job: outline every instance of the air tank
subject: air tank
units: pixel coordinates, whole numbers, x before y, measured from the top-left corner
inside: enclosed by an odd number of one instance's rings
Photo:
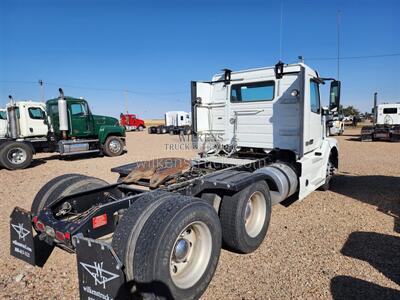
[[[63,136],[65,137],[68,130],[68,116],[67,101],[65,100],[63,91],[61,88],[59,89],[60,95],[58,101],[59,124],[59,130],[63,132]]]

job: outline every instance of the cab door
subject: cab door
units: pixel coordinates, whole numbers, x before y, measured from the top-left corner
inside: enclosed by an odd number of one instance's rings
[[[89,136],[93,134],[91,116],[89,112],[88,107],[86,102],[73,102],[69,104],[70,126],[70,135],[74,137],[85,137]]]
[[[27,108],[28,113],[27,132],[27,136],[47,136],[49,129],[48,123],[47,123],[45,111],[44,107],[36,106],[31,106]]]
[[[304,126],[305,130],[304,135],[304,153],[310,152],[320,147],[322,142],[322,120],[321,113],[320,94],[319,85],[318,81],[311,76],[307,76],[305,84],[306,95],[305,99],[304,112],[305,122]]]

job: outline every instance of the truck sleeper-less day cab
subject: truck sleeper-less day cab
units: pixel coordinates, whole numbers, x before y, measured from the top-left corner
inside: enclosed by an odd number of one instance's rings
[[[135,114],[122,114],[121,112],[120,119],[120,125],[124,127],[126,131],[142,131],[146,128],[145,123],[143,120],[137,118]]]
[[[0,139],[0,165],[10,170],[26,168],[30,165],[34,153],[45,152],[57,152],[63,155],[68,155],[97,152],[101,152],[109,156],[117,156],[123,153],[125,145],[125,130],[119,124],[117,119],[111,117],[92,115],[86,100],[64,96],[60,88],[60,98],[48,100],[46,104],[39,102],[14,102],[10,96],[11,101],[7,106],[7,131],[4,139]]]
[[[326,81],[331,81],[330,110],[339,108],[340,82],[319,77],[318,73],[303,63],[285,65],[279,62],[276,66],[235,72],[228,70],[214,76],[210,82],[192,82],[192,127],[200,155],[191,161],[178,158],[166,158],[137,162],[112,169],[120,175],[117,183],[109,184],[100,179],[74,174],[67,174],[53,179],[38,192],[29,211],[16,207],[11,216],[10,226],[12,255],[34,265],[42,266],[55,246],[76,253],[81,299],[125,299],[130,296],[156,298],[197,299],[202,295],[212,278],[217,265],[222,245],[228,250],[240,253],[254,252],[263,241],[269,225],[272,205],[280,203],[286,205],[302,199],[318,188],[328,189],[330,180],[338,166],[338,147],[335,139],[326,137],[325,118],[321,112],[319,87]]]
[[[361,141],[385,140],[395,142],[400,142],[400,103],[396,103],[388,104],[390,103],[381,104],[377,105],[377,93],[374,94],[374,126],[364,126],[361,130]]]

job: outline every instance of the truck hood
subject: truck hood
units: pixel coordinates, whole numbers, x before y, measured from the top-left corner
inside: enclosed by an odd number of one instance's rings
[[[104,125],[119,126],[119,120],[115,118],[106,116],[97,115],[93,115],[94,121],[96,125]]]

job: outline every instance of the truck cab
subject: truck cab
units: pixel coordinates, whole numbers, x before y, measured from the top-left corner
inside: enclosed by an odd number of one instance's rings
[[[326,126],[322,112],[320,88],[326,81],[331,81],[329,111],[338,110],[339,104],[340,82],[330,78],[326,79],[320,78],[318,73],[303,63],[285,65],[279,62],[275,67],[253,69],[234,72],[227,70],[214,76],[210,82],[192,82],[192,102],[193,130],[197,134],[198,149],[203,149],[201,155],[215,157],[223,153],[228,156],[239,152],[265,154],[284,150],[293,155],[298,163],[302,165],[302,175],[300,179],[300,187],[299,198],[303,198],[324,183],[326,178],[326,167],[330,157],[334,157],[331,163],[337,165],[337,141],[326,136]]]
[[[121,112],[120,117],[120,124],[128,131],[136,131],[134,130],[142,131],[146,128],[145,123],[144,121],[138,118],[137,117],[135,114],[122,114]]]

